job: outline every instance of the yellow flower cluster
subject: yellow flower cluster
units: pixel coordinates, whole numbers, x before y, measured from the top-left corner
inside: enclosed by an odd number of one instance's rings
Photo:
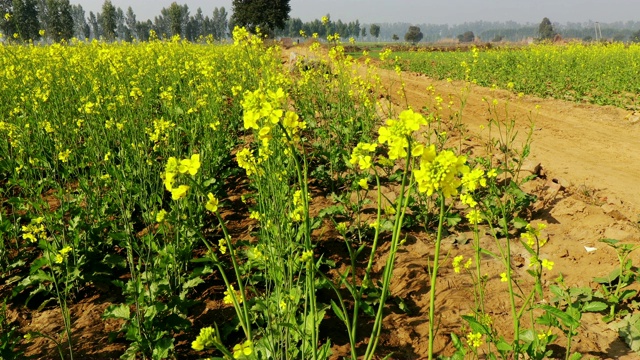
[[[42,223],[44,219],[43,217],[38,217],[31,220],[29,225],[23,226],[22,227],[23,236],[22,234],[23,239],[27,240],[33,243],[39,240],[44,240],[47,236],[45,227]]]
[[[159,145],[163,143],[166,144],[168,140],[169,134],[167,131],[168,130],[175,127],[176,125],[175,123],[162,119],[157,120],[153,120],[153,126],[151,129],[150,127],[146,128],[146,132],[149,137],[150,141],[154,143],[153,149],[157,150]]]
[[[197,351],[201,351],[207,348],[213,348],[218,341],[216,334],[215,329],[211,327],[205,327],[200,330],[200,332],[195,341],[192,342],[192,348]]]
[[[402,112],[396,120],[390,119],[386,121],[386,126],[382,126],[378,131],[379,136],[377,141],[381,144],[387,144],[389,148],[388,158],[392,160],[403,158],[407,155],[407,149],[409,145],[408,138],[414,134],[423,125],[427,125],[428,121],[420,114],[410,109]],[[422,149],[422,145],[418,145],[412,149],[412,156],[420,156]]]
[[[225,290],[224,295],[225,295],[223,299],[224,304],[233,304],[233,301],[234,295],[236,300],[240,305],[242,302],[242,297],[239,291],[235,290],[233,285],[230,285],[228,290]]]
[[[233,355],[234,359],[241,359],[246,357],[252,354],[253,352],[253,345],[251,340],[248,340],[243,343],[234,345],[233,350]]]
[[[460,273],[462,266],[467,270],[471,266],[472,262],[471,258],[470,258],[462,265],[462,261],[464,260],[464,256],[460,255],[453,258],[452,264],[455,273]]]
[[[458,194],[458,189],[462,184],[461,176],[469,172],[469,168],[466,164],[466,156],[456,156],[451,150],[444,150],[437,154],[433,144],[429,148],[425,149],[420,160],[420,164],[419,169],[414,170],[413,174],[418,185],[418,190],[423,193],[426,192],[429,197],[435,192],[442,192],[445,198],[449,198]]]
[[[361,142],[353,149],[351,157],[349,163],[355,166],[356,162],[361,170],[365,170],[370,168],[372,163],[372,158],[371,153],[375,151],[377,147],[377,143],[365,143]]]
[[[59,251],[56,255],[55,262],[56,263],[60,264],[61,263],[67,258],[69,251],[70,253],[73,249],[73,248],[69,246],[66,246],[60,250]]]
[[[467,341],[468,345],[474,348],[479,348],[483,343],[482,338],[482,334],[480,333],[469,333],[467,336]]]
[[[300,261],[304,263],[305,262],[307,262],[313,260],[313,252],[312,250],[308,250],[303,252],[300,258]]]
[[[521,239],[526,242],[527,245],[532,248],[536,245],[536,239],[540,247],[544,246],[547,242],[547,239],[540,237],[541,231],[546,228],[546,224],[542,223],[538,223],[536,227],[532,226],[531,224],[527,224],[525,228],[525,232],[521,233]]]
[[[301,190],[297,190],[293,195],[293,201],[294,210],[289,214],[290,219],[294,222],[298,222],[302,221],[304,214],[304,206],[302,202],[302,197],[301,199],[302,192]]]
[[[175,186],[176,177],[180,174],[189,174],[192,176],[196,175],[201,165],[200,160],[200,154],[194,154],[189,158],[178,161],[176,157],[170,157],[167,162],[164,173],[162,175],[166,190],[171,192],[173,200],[178,200],[186,196],[187,191],[190,189],[190,186],[184,185]]]

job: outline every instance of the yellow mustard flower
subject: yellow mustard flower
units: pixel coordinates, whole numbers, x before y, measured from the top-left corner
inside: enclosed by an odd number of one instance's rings
[[[175,188],[171,190],[172,198],[174,200],[178,200],[186,196],[187,191],[191,188],[190,187],[186,185],[181,185],[177,188]]]
[[[251,340],[248,340],[243,343],[234,345],[233,350],[233,355],[234,359],[240,359],[245,357],[251,355],[253,351],[252,349],[253,345]]]
[[[157,223],[161,223],[164,222],[167,212],[163,209],[162,209],[156,214],[156,218],[155,219]]]
[[[179,172],[183,174],[188,172],[190,175],[195,176],[198,171],[201,165],[200,160],[200,155],[198,154],[193,154],[190,159],[184,159],[180,161],[180,164],[178,168]]]
[[[201,329],[199,334],[195,341],[192,342],[192,348],[197,351],[201,351],[206,348],[210,348],[214,347],[217,341],[218,341],[216,336],[215,329],[211,327],[206,327]]]
[[[205,206],[206,209],[213,213],[217,211],[219,202],[217,198],[211,193],[208,193],[207,196],[208,196],[208,200]]]
[[[358,184],[361,188],[366,190],[369,189],[368,183],[368,179],[367,178],[363,178],[358,181]]]

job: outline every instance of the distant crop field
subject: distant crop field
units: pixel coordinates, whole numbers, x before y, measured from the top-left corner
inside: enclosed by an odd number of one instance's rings
[[[435,78],[461,80],[467,77],[482,86],[495,86],[511,89],[515,92],[595,104],[635,108],[640,90],[640,45],[625,45],[621,43],[597,45],[570,44],[566,45],[534,45],[518,49],[510,48],[487,49],[475,51],[435,52],[396,52],[402,69],[424,73]]]

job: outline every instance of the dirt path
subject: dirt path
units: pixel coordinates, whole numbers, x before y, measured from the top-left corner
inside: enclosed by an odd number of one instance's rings
[[[509,112],[521,134],[525,133],[530,124],[529,119],[532,113],[535,127],[531,149],[531,160],[542,165],[549,177],[558,179],[578,190],[591,193],[605,201],[616,197],[629,220],[637,220],[640,212],[640,124],[637,117],[622,109],[609,106],[587,105],[552,99],[542,99],[529,96],[519,99],[509,92],[476,86],[472,86],[463,113],[462,121],[470,130],[487,139],[489,130],[480,131],[480,125],[486,125],[489,118],[488,105],[483,99],[499,99],[499,116],[504,116],[504,101],[509,100]],[[448,82],[431,79],[420,74],[403,72],[402,76],[409,105],[417,109],[433,102],[425,88],[431,85],[445,100],[449,94],[458,95],[465,84],[461,82]],[[400,82],[397,74],[393,71],[379,70],[383,82],[392,86],[392,98],[395,103],[403,103],[395,93]]]

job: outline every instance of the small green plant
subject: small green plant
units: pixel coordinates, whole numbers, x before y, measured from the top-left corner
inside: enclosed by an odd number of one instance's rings
[[[594,296],[601,298],[606,302],[609,312],[603,317],[603,321],[610,322],[614,320],[625,316],[629,314],[628,301],[633,298],[638,294],[637,290],[628,288],[638,280],[638,274],[637,269],[633,266],[632,261],[629,257],[632,252],[640,248],[640,245],[622,243],[618,240],[612,239],[602,239],[601,242],[606,244],[615,250],[619,262],[618,267],[605,277],[598,277],[593,280],[600,285]]]

